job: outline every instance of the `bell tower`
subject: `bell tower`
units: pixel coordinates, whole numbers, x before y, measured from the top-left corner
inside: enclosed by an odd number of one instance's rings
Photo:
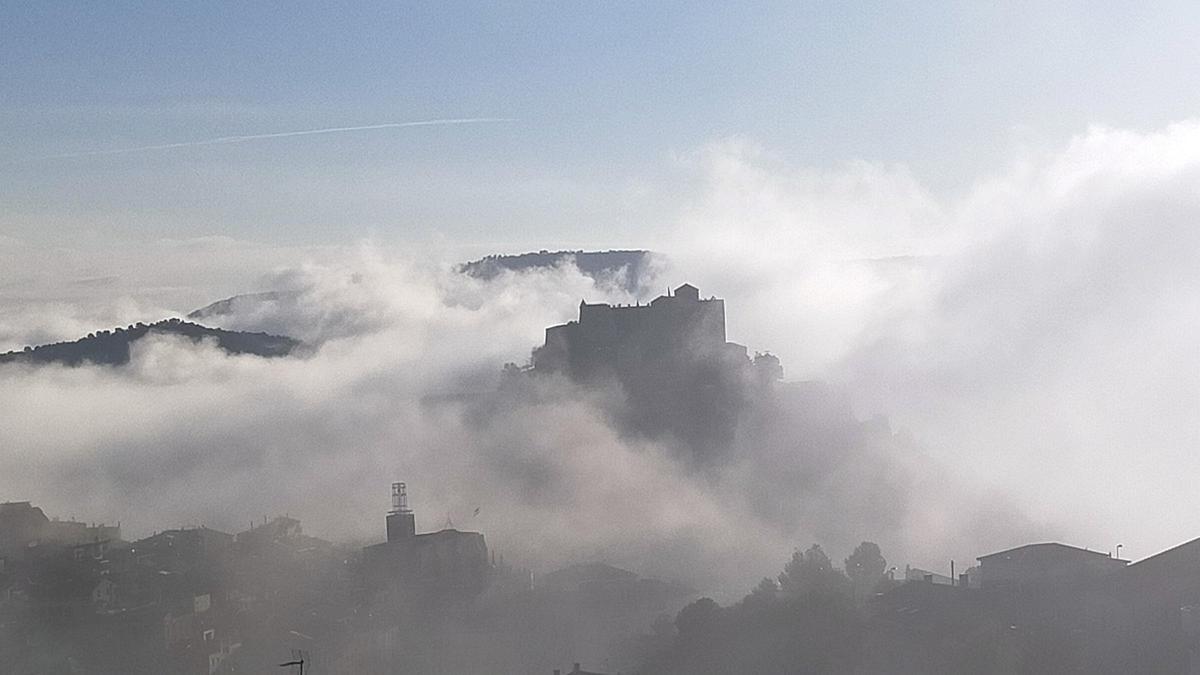
[[[387,541],[390,543],[408,540],[415,536],[415,517],[412,510],[408,507],[406,486],[405,482],[393,482],[391,486],[391,509],[388,513],[386,519]]]

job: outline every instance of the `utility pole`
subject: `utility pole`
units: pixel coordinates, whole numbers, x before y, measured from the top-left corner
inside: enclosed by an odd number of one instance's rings
[[[292,660],[279,664],[279,667],[286,667],[299,666],[299,675],[303,675],[305,660],[307,656],[306,652],[299,650],[292,650]]]

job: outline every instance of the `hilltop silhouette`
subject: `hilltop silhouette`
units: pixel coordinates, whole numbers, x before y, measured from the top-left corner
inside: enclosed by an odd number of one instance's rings
[[[180,335],[196,341],[206,338],[215,339],[218,347],[230,354],[250,354],[263,357],[287,356],[301,343],[289,337],[272,335],[259,332],[254,333],[222,330],[173,318],[150,324],[139,323],[96,332],[72,342],[61,342],[0,354],[0,363],[28,363],[39,364],[56,363],[75,366],[88,362],[103,365],[122,365],[130,361],[130,344],[150,334]]]
[[[643,290],[650,275],[652,252],[644,250],[575,251],[542,251],[510,255],[494,254],[455,266],[457,272],[485,281],[493,279],[505,271],[521,271],[550,268],[572,259],[582,275],[598,281],[612,281],[628,292],[636,294]],[[303,301],[303,291],[294,290],[273,290],[240,294],[221,299],[190,312],[185,317],[190,320],[203,321],[242,313],[250,314],[268,305],[276,305],[285,308]]]
[[[188,313],[185,318],[193,320],[203,320],[228,315],[240,309],[251,309],[258,305],[267,303],[292,302],[299,298],[300,294],[298,291],[268,291],[264,292],[241,294],[222,299]]]
[[[624,289],[631,292],[637,291],[645,281],[653,254],[645,250],[575,251],[541,251],[511,255],[492,255],[460,265],[458,270],[470,276],[486,280],[492,279],[505,271],[520,271],[552,267],[573,259],[576,266],[583,275],[599,280],[605,277],[609,277],[621,284]]]

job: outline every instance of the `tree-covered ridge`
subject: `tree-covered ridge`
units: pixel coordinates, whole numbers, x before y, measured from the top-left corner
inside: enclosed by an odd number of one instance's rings
[[[571,251],[541,251],[511,255],[492,255],[460,265],[458,270],[470,276],[486,280],[494,278],[505,270],[518,271],[552,267],[572,259],[581,273],[594,279],[608,277],[618,282],[629,292],[637,291],[647,280],[652,252],[644,250]]]
[[[506,271],[517,272],[549,268],[572,261],[582,274],[597,281],[614,283],[627,292],[641,293],[652,277],[651,263],[654,253],[644,250],[566,251],[542,251],[510,255],[494,254],[475,260],[458,264],[454,268],[457,272],[486,281],[493,279]],[[249,314],[259,310],[265,305],[277,305],[281,311],[290,312],[305,301],[303,290],[291,289],[240,294],[218,300],[187,314],[186,319],[203,321],[241,313]]]
[[[292,338],[264,333],[228,331],[172,318],[149,324],[139,323],[110,330],[102,330],[71,342],[63,342],[26,348],[22,351],[16,351],[0,354],[0,363],[26,363],[41,364],[54,363],[75,366],[88,362],[104,365],[122,365],[130,361],[130,344],[150,334],[180,335],[196,342],[206,338],[215,339],[218,347],[230,354],[250,354],[263,357],[288,356],[300,343]]]

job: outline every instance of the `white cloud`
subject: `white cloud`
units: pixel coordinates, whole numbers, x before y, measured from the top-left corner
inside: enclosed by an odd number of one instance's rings
[[[717,145],[704,152],[707,186],[671,241],[678,269],[730,298],[730,329],[753,348],[769,348],[782,356],[793,377],[829,377],[850,386],[861,410],[884,412],[908,427],[959,475],[1003,487],[1042,518],[1070,523],[1066,535],[1085,545],[1103,546],[1116,537],[1141,554],[1200,534],[1200,519],[1161,521],[1153,513],[1195,502],[1182,477],[1200,469],[1193,451],[1200,443],[1200,354],[1194,349],[1200,328],[1200,121],[1185,121],[1150,133],[1095,127],[1061,147],[1029,152],[960,196],[932,196],[902,170],[855,163],[826,170],[796,169],[738,143]],[[914,258],[864,263],[850,260],[883,255],[910,255]]]
[[[42,334],[63,339],[100,328],[181,313],[232,293],[284,287],[299,292],[295,302],[244,311],[222,320],[234,329],[270,326],[321,346],[305,360],[226,357],[210,347],[160,338],[140,345],[128,369],[0,369],[0,493],[41,503],[54,513],[123,520],[134,533],[190,521],[232,528],[266,513],[288,510],[316,534],[377,540],[388,480],[408,479],[424,526],[439,526],[447,514],[538,565],[595,557],[661,574],[682,561],[731,593],[776,568],[790,548],[816,539],[836,550],[870,537],[919,564],[950,555],[967,558],[1024,536],[1059,537],[1097,547],[1118,536],[1134,556],[1197,534],[1200,521],[1154,516],[1196,506],[1188,478],[1197,468],[1197,237],[1200,134],[1192,122],[1149,133],[1093,129],[1061,149],[1028,156],[957,198],[935,197],[901,167],[858,162],[826,170],[796,168],[743,141],[716,144],[683,161],[700,175],[699,195],[682,207],[679,228],[659,241],[674,262],[661,282],[690,281],[727,299],[731,338],[781,355],[791,378],[829,377],[847,388],[861,413],[886,412],[916,441],[869,435],[819,443],[785,424],[770,442],[703,476],[684,470],[658,447],[621,436],[588,397],[556,383],[494,408],[446,395],[490,388],[501,363],[524,360],[547,326],[573,317],[579,299],[632,300],[567,268],[482,282],[449,273],[446,261],[369,246],[289,248],[219,240],[155,243],[107,251],[0,251],[21,283],[0,288],[0,338],[16,345]],[[1005,499],[1010,495],[1041,524],[1027,522]],[[71,271],[50,273],[47,260]]]

